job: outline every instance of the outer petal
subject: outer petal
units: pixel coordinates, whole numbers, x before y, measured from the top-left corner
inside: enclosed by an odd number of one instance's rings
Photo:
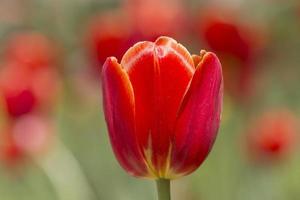
[[[206,53],[203,57],[202,61],[199,63],[188,90],[183,101],[179,112],[175,131],[176,137],[172,154],[172,168],[169,174],[170,177],[174,177],[191,173],[193,171],[202,163],[208,154],[214,142],[219,126],[222,101],[222,95],[223,91],[222,86],[222,78],[221,65],[217,57],[212,53]]]
[[[116,58],[108,58],[104,64],[102,73],[103,87],[103,99],[105,116],[108,126],[110,138],[115,155],[123,168],[131,175],[144,177],[149,175],[147,171],[146,165],[138,147],[135,134],[135,126],[134,101],[133,90],[127,74],[117,62]]]
[[[178,110],[184,94],[195,70],[192,59],[187,50],[171,38],[161,37],[155,43],[147,42],[139,43],[129,50],[122,59],[122,65],[128,72],[134,91],[136,107],[136,120],[138,139],[148,164],[153,170],[157,177],[164,177],[166,171],[168,167],[171,153],[171,145],[174,135],[174,125],[176,121],[176,114]]]

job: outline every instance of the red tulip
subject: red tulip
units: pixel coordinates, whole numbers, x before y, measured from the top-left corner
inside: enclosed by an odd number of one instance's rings
[[[18,62],[21,67],[26,67],[34,69],[49,66],[54,63],[54,50],[53,46],[51,42],[48,38],[41,34],[36,32],[22,32],[24,33],[19,33],[11,37],[8,42],[5,54],[8,61]]]
[[[30,84],[30,80],[29,75],[26,70],[22,69],[15,65],[9,62],[0,73],[0,85],[2,98],[3,98],[6,110],[9,116],[14,117],[18,117],[22,115],[26,114],[34,110],[37,104],[37,98]]]
[[[224,9],[216,8],[210,8],[201,12],[200,18],[197,22],[199,36],[207,45],[212,51],[217,52],[223,65],[225,86],[227,91],[232,95],[242,100],[247,99],[253,92],[253,82],[255,71],[255,60],[259,51],[262,47],[261,31],[258,27],[248,26],[245,24],[241,23],[237,20],[238,16],[232,12]]]
[[[104,110],[113,149],[118,160],[123,168],[130,174],[138,177],[161,178],[171,179],[186,175],[197,169],[207,156],[215,140],[219,125],[222,99],[222,80],[221,65],[215,54],[209,52],[201,51],[199,56],[191,56],[187,50],[173,39],[166,37],[160,37],[154,42],[139,42],[126,52],[119,64],[116,58],[111,57],[106,60],[102,70]]]
[[[127,21],[126,22],[127,17],[120,12],[116,11],[112,11],[114,12],[103,13],[100,15],[95,16],[91,18],[88,24],[87,32],[86,37],[86,45],[91,58],[95,61],[97,68],[105,62],[106,58],[110,56],[114,56],[120,59],[125,52],[128,47],[129,29]]]
[[[45,68],[33,71],[29,69],[20,67],[19,63],[7,63],[3,68],[3,69],[0,73],[0,93],[4,103],[4,107],[10,117],[16,118],[22,115],[30,113],[38,109],[39,110],[44,109],[48,110],[52,107],[58,91],[59,83],[57,74],[54,69],[49,68]]]
[[[295,117],[293,114],[287,111],[282,112],[277,112],[269,113],[265,114],[259,118],[257,120],[251,127],[249,131],[247,139],[249,151],[252,158],[264,162],[280,160],[288,156],[292,149],[294,148],[295,144],[297,129],[297,125]]]
[[[7,93],[6,96],[7,110],[10,114],[11,115],[16,117],[17,116],[31,112],[33,110],[36,100],[36,99],[33,93],[28,89],[25,88],[18,91],[12,91],[11,93]]]
[[[250,42],[248,36],[246,36],[244,32],[243,27],[233,21],[225,20],[217,16],[214,16],[209,19],[205,19],[203,26],[203,36],[210,48],[216,51],[221,52],[225,54],[228,54],[242,61],[246,61],[250,59],[252,51]]]

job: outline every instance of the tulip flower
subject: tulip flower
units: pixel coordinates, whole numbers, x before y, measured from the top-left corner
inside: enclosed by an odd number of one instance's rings
[[[129,29],[128,24],[126,21],[126,15],[121,14],[121,12],[113,11],[111,12],[103,13],[92,17],[89,21],[87,27],[87,32],[85,38],[85,42],[89,55],[97,67],[105,62],[106,58],[110,56],[114,56],[120,59],[125,52],[128,47]]]
[[[21,67],[20,63],[6,63],[3,68],[0,72],[0,93],[4,103],[4,108],[6,109],[8,116],[12,118],[16,118],[21,116],[32,112],[38,110],[50,110],[54,103],[58,92],[59,86],[59,81],[58,76],[55,70],[51,68],[44,68],[36,70],[32,70],[27,68]]]
[[[199,37],[210,49],[218,54],[223,66],[225,85],[225,90],[231,95],[237,99],[242,101],[248,99],[253,93],[254,86],[253,81],[255,74],[255,63],[257,55],[261,50],[263,45],[262,30],[257,26],[251,27],[244,23],[239,22],[237,19],[237,14],[229,10],[217,8],[208,8],[202,11],[198,21],[196,23],[197,30]]]
[[[282,160],[287,157],[295,146],[297,127],[296,119],[294,115],[288,111],[276,111],[267,113],[258,118],[257,121],[252,124],[247,137],[248,147],[251,158],[256,161],[259,161],[259,163],[265,163]]]
[[[222,78],[221,65],[216,55],[210,52],[201,51],[199,55],[191,55],[183,46],[172,39],[167,37],[160,37],[154,42],[139,42],[128,50],[118,64],[117,58],[111,57],[107,58],[102,70],[103,104],[111,143],[115,154],[121,166],[131,175],[138,177],[156,179],[159,191],[160,199],[169,198],[168,192],[161,192],[169,189],[169,179],[174,179],[191,173],[197,169],[209,154],[216,137],[219,125],[222,100]]]
[[[8,116],[15,118],[33,111],[37,104],[37,97],[32,89],[31,84],[30,85],[31,80],[29,74],[24,68],[20,68],[14,64],[10,63],[5,65],[3,69],[0,73],[0,88],[1,96],[5,105],[4,106],[6,109]]]

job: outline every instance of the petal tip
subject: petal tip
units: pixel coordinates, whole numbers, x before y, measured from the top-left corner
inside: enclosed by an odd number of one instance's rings
[[[219,67],[222,72],[222,66],[220,61],[218,57],[215,53],[211,52],[207,52],[204,56],[204,59],[210,60],[210,59],[214,61],[217,67]]]
[[[194,65],[196,69],[202,65],[209,60],[211,60],[211,59],[219,63],[219,60],[215,53],[204,50],[201,50],[199,54],[200,55],[192,55],[192,60],[193,58]]]
[[[118,62],[117,58],[113,57],[107,57],[107,58],[102,67],[101,75],[101,79],[102,81],[106,79],[104,78],[110,75],[107,75],[113,72],[111,71],[116,71],[118,67],[119,68],[120,68],[120,64]]]
[[[118,62],[117,58],[112,56],[113,57],[107,57],[105,61],[104,66],[106,63],[110,63],[108,64],[113,63],[118,63]]]
[[[204,50],[201,50],[199,56],[193,56],[193,58],[196,69],[202,66],[206,63],[214,63],[214,66],[219,68],[222,72],[222,67],[219,59],[215,53]]]
[[[123,56],[120,63],[128,72],[131,68],[133,63],[134,63],[138,60],[143,56],[148,53],[153,51],[153,42],[146,41],[142,41],[137,43],[128,49]]]
[[[161,36],[157,38],[155,42],[156,45],[165,45],[171,43],[173,43],[177,44],[178,42],[174,39],[170,37],[166,36]]]
[[[118,61],[116,57],[107,57],[104,63],[102,68],[102,72],[104,72],[107,68],[108,67],[111,65],[118,64]]]

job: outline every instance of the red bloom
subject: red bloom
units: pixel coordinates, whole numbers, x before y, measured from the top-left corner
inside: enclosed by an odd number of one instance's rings
[[[243,31],[243,27],[237,24],[233,21],[225,20],[217,16],[215,16],[205,20],[205,24],[203,24],[203,36],[210,48],[214,50],[225,54],[229,54],[234,57],[240,60],[245,62],[250,59],[251,53],[251,45],[249,40]]]
[[[87,48],[91,58],[95,60],[95,64],[97,67],[105,62],[106,58],[110,56],[114,56],[120,59],[125,52],[128,47],[129,29],[128,24],[126,21],[126,17],[119,12],[115,11],[116,12],[106,13],[92,17],[88,24],[87,32],[86,37],[86,42]]]
[[[105,115],[112,145],[117,158],[124,169],[133,176],[156,178],[174,178],[189,174],[198,168],[208,154],[214,142],[219,125],[222,99],[222,79],[221,66],[215,54],[209,52],[201,51],[200,56],[191,56],[187,50],[173,39],[165,37],[160,37],[154,42],[139,42],[126,52],[119,65],[116,59],[112,57],[108,58],[103,67],[102,77],[103,83],[103,93]]]
[[[10,38],[8,42],[5,54],[8,61],[18,62],[21,67],[26,67],[34,69],[42,67],[46,67],[53,64],[54,60],[54,49],[52,44],[50,40],[43,35],[38,33],[32,32],[22,32],[24,33],[19,33]]]
[[[250,27],[237,21],[237,16],[227,10],[215,8],[211,8],[203,11],[200,17],[201,20],[197,21],[198,32],[201,40],[205,42],[212,51],[217,52],[223,65],[225,86],[227,91],[232,95],[239,98],[244,99],[251,96],[253,87],[253,78],[255,71],[255,59],[262,46],[261,30],[256,27]]]
[[[254,159],[262,161],[272,161],[279,160],[287,156],[293,148],[295,143],[296,136],[297,130],[297,126],[295,118],[290,112],[285,111],[285,112],[268,113],[262,116],[252,125],[247,138],[249,150],[250,154]]]
[[[35,96],[34,96],[33,92],[26,88],[22,89],[18,90],[20,91],[14,90],[16,91],[7,92],[5,96],[6,97],[5,99],[7,106],[7,110],[10,115],[16,117],[30,112],[33,110],[36,100]]]
[[[6,64],[0,74],[0,84],[1,94],[4,101],[6,110],[9,116],[14,117],[18,117],[22,115],[26,114],[34,110],[34,109],[37,104],[37,98],[32,89],[30,82],[29,74],[27,71],[12,63],[8,63],[10,64]]]

